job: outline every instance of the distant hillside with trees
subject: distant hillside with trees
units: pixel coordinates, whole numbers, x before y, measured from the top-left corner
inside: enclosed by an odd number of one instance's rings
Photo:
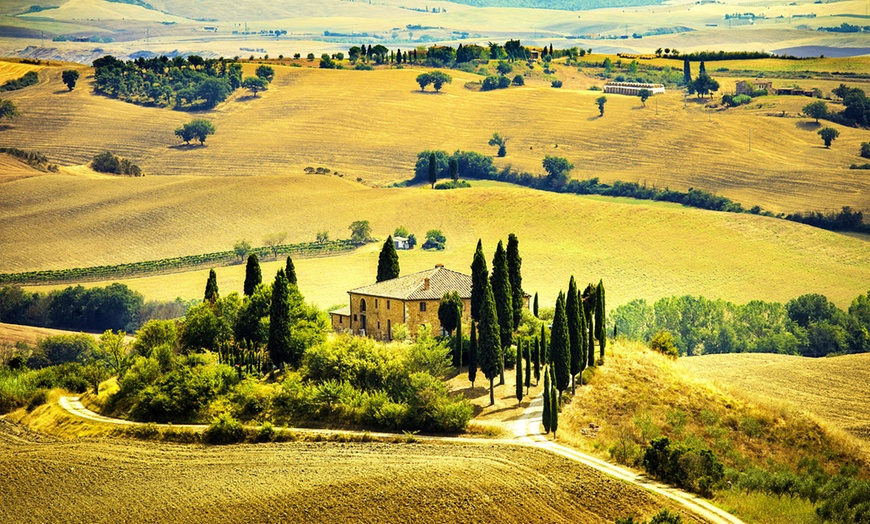
[[[497,7],[572,10],[587,10],[603,8],[613,8],[655,5],[663,4],[664,0],[451,0],[455,3],[479,7]]]

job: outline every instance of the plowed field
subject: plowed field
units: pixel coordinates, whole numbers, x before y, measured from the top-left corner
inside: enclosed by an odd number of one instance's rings
[[[4,471],[0,489],[0,522],[386,522],[557,522],[612,523],[617,517],[629,515],[647,516],[669,505],[658,497],[570,461],[536,450],[506,445],[479,444],[293,443],[208,447],[161,444],[135,441],[55,441],[23,431],[19,426],[0,420],[0,471]],[[686,514],[683,521],[699,522]]]

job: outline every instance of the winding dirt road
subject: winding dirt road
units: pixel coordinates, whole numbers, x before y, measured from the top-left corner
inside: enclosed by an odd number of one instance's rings
[[[714,524],[744,524],[743,521],[697,496],[652,480],[638,473],[602,460],[559,444],[541,434],[541,420],[543,408],[543,399],[539,394],[530,404],[519,419],[512,424],[513,439],[486,440],[491,443],[521,445],[537,448],[585,465],[617,479],[640,487],[651,492],[668,498],[698,516]],[[70,414],[95,422],[126,426],[137,425],[142,423],[102,416],[86,408],[81,402],[79,397],[61,396],[58,404]],[[480,438],[414,436],[420,440],[432,440],[462,442],[481,442]],[[303,433],[352,433],[347,430],[340,430],[293,428],[293,431]],[[395,438],[396,433],[385,433],[367,432],[371,437],[388,439]],[[188,425],[171,425],[171,427],[198,430],[205,429],[205,425],[186,424]]]

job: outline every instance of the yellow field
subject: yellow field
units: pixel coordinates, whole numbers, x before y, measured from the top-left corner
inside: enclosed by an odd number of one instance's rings
[[[816,359],[794,356],[763,354],[733,354],[729,355],[710,355],[681,359],[680,365],[698,377],[750,395],[771,399],[809,412],[863,440],[866,448],[870,451],[870,394],[866,386],[870,380],[870,355],[865,354]]]
[[[4,83],[9,80],[20,78],[26,73],[30,71],[38,71],[44,68],[42,66],[4,60],[0,60],[0,84]]]
[[[864,131],[836,126],[842,133],[831,149],[824,149],[813,124],[804,118],[794,118],[807,100],[801,97],[769,97],[756,106],[721,112],[706,110],[693,98],[685,109],[681,93],[674,92],[651,100],[644,109],[636,98],[610,95],[604,118],[598,118],[594,100],[600,93],[572,89],[589,87],[590,80],[562,67],[567,85],[559,91],[542,84],[484,93],[462,89],[464,83],[481,77],[453,71],[454,82],[440,94],[420,93],[414,81],[419,69],[371,71],[334,71],[276,66],[276,79],[271,89],[255,99],[241,92],[207,115],[219,129],[204,148],[177,148],[173,130],[194,115],[162,109],[141,107],[92,95],[88,75],[71,94],[59,83],[60,68],[46,71],[50,84],[8,94],[26,115],[0,134],[2,144],[39,150],[63,165],[83,164],[101,150],[111,150],[138,163],[148,175],[256,175],[299,174],[307,166],[323,166],[368,184],[383,184],[411,177],[417,152],[425,149],[464,150],[495,153],[486,143],[494,131],[508,137],[508,156],[496,164],[542,174],[541,161],[548,154],[564,156],[575,164],[574,178],[598,177],[603,181],[626,180],[683,190],[693,186],[725,195],[749,207],[756,205],[780,213],[813,209],[870,208],[870,181],[847,166],[859,162],[860,143],[867,140]],[[801,86],[813,87],[812,81],[800,81]]]
[[[9,346],[13,345],[17,342],[22,342],[35,347],[39,340],[48,337],[58,335],[70,334],[73,332],[46,328],[0,323],[0,346]]]

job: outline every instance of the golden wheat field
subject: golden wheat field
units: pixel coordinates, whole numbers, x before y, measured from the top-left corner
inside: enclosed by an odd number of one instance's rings
[[[732,354],[728,355],[710,355],[680,359],[680,365],[696,376],[733,389],[793,406],[816,415],[830,424],[863,439],[866,448],[870,450],[870,394],[866,386],[870,381],[870,360],[866,354],[852,355],[815,359],[805,357],[769,354]]]
[[[137,162],[148,175],[299,175],[306,166],[328,168],[373,186],[411,178],[417,153],[426,149],[469,150],[492,154],[495,150],[486,143],[495,131],[508,137],[508,155],[496,165],[542,174],[541,160],[547,155],[563,156],[575,164],[573,177],[638,182],[675,189],[700,188],[727,196],[749,207],[756,205],[775,212],[833,209],[848,205],[861,209],[870,205],[870,181],[848,166],[859,161],[860,142],[868,140],[866,131],[836,126],[841,134],[831,149],[824,149],[813,122],[796,116],[808,99],[800,97],[766,97],[761,105],[720,112],[703,108],[705,101],[691,98],[686,106],[681,93],[673,92],[650,100],[644,108],[635,97],[609,95],[604,118],[600,118],[593,100],[601,94],[584,90],[596,81],[565,66],[558,66],[566,87],[552,90],[546,82],[532,80],[529,86],[489,92],[465,90],[464,83],[481,79],[478,75],[452,71],[453,82],[440,93],[421,92],[414,80],[420,69],[362,71],[297,68],[274,65],[277,77],[269,90],[254,98],[242,89],[213,111],[197,115],[213,120],[218,130],[204,148],[180,147],[172,131],[194,115],[163,109],[137,106],[92,94],[89,69],[83,68],[80,87],[69,93],[60,82],[61,67],[42,70],[43,85],[8,94],[26,115],[0,132],[0,144],[38,150],[62,165],[84,164],[99,151],[110,150]],[[800,85],[810,88],[814,82],[801,80]],[[734,81],[722,77],[723,87]],[[248,75],[257,64],[246,65]]]

